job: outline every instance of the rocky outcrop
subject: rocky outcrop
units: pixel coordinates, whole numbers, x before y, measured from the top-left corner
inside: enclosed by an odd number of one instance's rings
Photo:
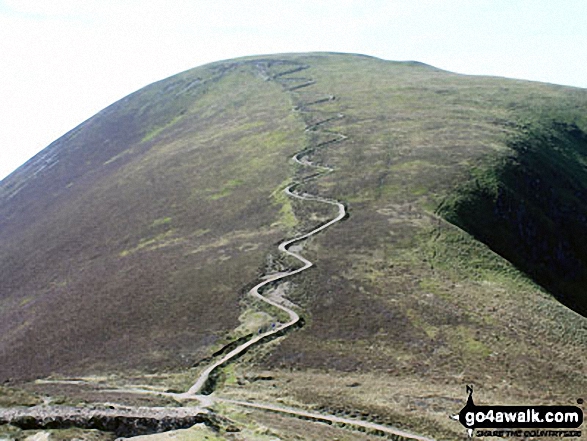
[[[106,432],[111,432],[120,437],[126,437],[163,432],[191,427],[196,424],[203,423],[217,430],[222,425],[223,419],[217,415],[197,407],[161,408],[140,407],[136,408],[118,407],[93,408],[73,407],[37,406],[30,408],[20,408],[0,409],[0,424],[10,424],[24,430],[43,429],[62,429],[74,427],[86,429],[94,429]]]

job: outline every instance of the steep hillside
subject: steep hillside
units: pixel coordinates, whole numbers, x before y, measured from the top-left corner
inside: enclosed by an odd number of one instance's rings
[[[554,120],[545,120],[537,124],[521,127],[519,137],[510,141],[511,152],[494,163],[477,168],[471,181],[464,184],[439,210],[447,219],[468,231],[528,274],[566,305],[587,317],[587,248],[583,245],[586,241],[587,219],[587,134],[576,125]]]
[[[534,219],[556,251],[556,242],[573,234],[568,225],[552,225],[561,217],[550,201],[563,200],[571,210],[577,208],[580,195],[569,201],[570,188],[580,190],[585,184],[582,137],[587,128],[587,91],[524,81],[456,75],[413,63],[392,63],[360,57],[316,57],[309,60],[316,85],[338,97],[329,110],[341,110],[346,116],[329,127],[347,134],[347,141],[317,153],[317,161],[332,165],[337,172],[315,182],[315,192],[349,203],[349,220],[309,244],[305,253],[318,264],[315,271],[302,274],[290,297],[310,312],[309,326],[293,334],[263,358],[261,366],[282,370],[282,386],[299,399],[331,408],[333,395],[343,408],[365,408],[376,414],[389,414],[391,407],[404,418],[435,410],[440,425],[452,399],[461,397],[464,383],[480,385],[488,402],[576,402],[576,390],[586,390],[587,367],[581,359],[587,343],[587,320],[554,300],[560,293],[544,291],[524,274],[535,275],[541,271],[521,264],[525,257],[512,241],[513,252],[503,254],[511,263],[492,251],[502,252],[494,243],[476,234],[483,218],[487,223],[495,208],[479,211],[467,204],[467,188],[475,187],[476,176],[490,174],[505,185],[517,186],[499,171],[500,164],[515,155],[523,140],[539,151],[548,143],[548,152],[561,152],[549,167],[535,161],[515,173],[539,175],[553,197],[540,199],[542,215]],[[471,224],[470,235],[434,214],[450,200],[462,210],[440,210],[447,218],[465,229]],[[572,256],[580,265],[585,242],[575,237]],[[547,275],[562,284],[566,276],[554,265]],[[515,233],[498,225],[492,227],[492,238]],[[548,138],[534,131],[533,127],[555,127]],[[576,310],[586,296],[573,287]],[[313,92],[308,88],[295,99],[306,100]],[[567,222],[577,225],[580,210]],[[555,167],[560,180],[547,174]],[[559,227],[568,231],[548,236]],[[524,196],[521,181],[516,194]],[[488,245],[476,242],[475,235]]]
[[[293,221],[288,204],[275,194],[290,173],[285,162],[303,140],[288,100],[275,84],[265,84],[254,70],[222,64],[196,69],[145,88],[116,103],[61,138],[2,182],[0,209],[0,276],[3,284],[0,312],[0,378],[24,378],[56,372],[83,372],[87,369],[172,366],[188,366],[207,354],[204,349],[221,339],[238,324],[240,291],[258,275],[271,244],[285,235]]]
[[[432,435],[461,433],[459,425],[446,418],[464,405],[464,384],[475,384],[480,402],[512,404],[575,404],[580,390],[587,390],[587,369],[582,356],[587,348],[586,292],[587,241],[583,240],[586,211],[587,91],[539,83],[452,74],[418,63],[385,61],[365,56],[321,53],[248,58],[206,65],[147,87],[108,108],[66,135],[1,183],[0,198],[0,378],[22,379],[50,375],[119,374],[118,384],[138,382],[174,389],[187,389],[197,373],[186,369],[232,340],[264,328],[279,318],[278,313],[251,301],[243,294],[259,277],[297,264],[278,253],[278,242],[333,218],[334,210],[317,202],[288,200],[281,191],[287,183],[312,173],[289,160],[294,153],[306,149],[304,158],[335,170],[303,185],[301,191],[345,202],[349,218],[304,243],[302,254],[317,264],[279,288],[297,305],[307,324],[301,329],[251,351],[221,374],[217,392],[227,397],[281,402],[331,413],[360,415]],[[334,133],[346,135],[333,142]]]

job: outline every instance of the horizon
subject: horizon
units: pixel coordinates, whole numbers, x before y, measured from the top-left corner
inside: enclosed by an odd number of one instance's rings
[[[49,5],[39,0],[0,0],[0,37],[6,43],[3,52],[7,62],[0,65],[0,100],[4,103],[0,115],[4,129],[0,134],[0,181],[60,137],[111,104],[145,86],[189,69],[213,62],[258,54],[328,52],[366,55],[390,61],[416,61],[458,74],[492,76],[587,88],[587,77],[583,72],[587,57],[583,48],[587,43],[587,33],[580,20],[587,12],[587,4],[574,0],[558,6],[546,1],[528,1],[450,0],[440,3],[429,0],[414,2],[373,0],[367,3],[351,0],[313,4],[310,0],[276,3],[266,0],[255,0],[245,6],[234,0],[219,1],[212,9],[203,2],[177,0],[171,4],[157,0],[145,4],[135,0],[124,2],[88,0],[82,4],[73,0],[57,0]]]

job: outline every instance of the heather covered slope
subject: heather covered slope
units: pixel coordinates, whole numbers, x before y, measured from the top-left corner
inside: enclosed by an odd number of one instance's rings
[[[460,430],[446,416],[462,408],[465,383],[475,384],[484,403],[574,404],[576,391],[587,389],[584,355],[587,348],[587,320],[558,300],[581,312],[585,294],[581,290],[587,243],[573,233],[586,219],[584,141],[587,130],[587,94],[585,90],[506,79],[457,75],[420,64],[390,62],[362,56],[335,54],[302,54],[243,59],[205,66],[145,88],[109,108],[57,142],[2,183],[0,243],[1,307],[0,376],[27,377],[52,373],[90,373],[175,367],[182,380],[174,379],[173,387],[188,387],[195,374],[180,370],[210,353],[239,325],[239,313],[255,309],[241,295],[271,262],[279,261],[276,243],[333,215],[320,204],[288,202],[279,191],[287,181],[304,172],[288,160],[294,152],[328,139],[328,134],[304,131],[305,125],[331,118],[323,128],[349,137],[312,152],[311,161],[330,165],[336,171],[306,185],[306,191],[345,202],[350,217],[307,242],[302,253],[317,265],[294,278],[286,293],[300,307],[307,326],[252,352],[227,371],[219,390],[222,394],[309,406],[330,411],[363,413],[427,432]],[[290,76],[310,77],[316,83],[290,92],[268,78],[302,63],[310,68]],[[313,112],[292,112],[292,107],[322,99],[328,93],[336,98],[311,107]]]
[[[518,200],[529,197],[527,190],[506,180],[499,164],[514,164],[521,140],[550,157],[562,151],[566,160],[552,163],[561,179],[552,179],[549,168],[525,160],[518,175],[540,175],[551,197],[534,196],[533,204],[540,205],[541,215],[532,221],[541,225],[542,243],[553,243],[573,237],[560,210],[552,209],[553,201],[575,214],[570,222],[578,223],[586,209],[579,197],[569,198],[570,188],[583,188],[587,181],[584,169],[582,136],[586,129],[587,91],[576,89],[507,79],[462,76],[411,63],[392,63],[360,57],[311,57],[303,60],[311,65],[316,90],[333,94],[338,99],[322,106],[316,112],[343,112],[346,117],[330,124],[329,129],[347,134],[348,140],[317,152],[314,158],[335,168],[336,172],[314,182],[310,191],[347,202],[350,210],[348,221],[316,238],[304,250],[318,268],[301,275],[289,296],[308,312],[308,325],[258,359],[260,367],[282,370],[277,383],[297,399],[342,412],[358,408],[404,421],[419,413],[436,413],[441,424],[452,401],[461,398],[463,385],[468,382],[482,388],[489,402],[574,402],[575,390],[585,390],[587,369],[580,356],[587,346],[587,323],[585,318],[560,303],[560,291],[541,289],[537,271],[521,264],[530,255],[513,240],[507,260],[499,255],[498,239],[516,232],[510,221],[507,229],[494,228],[489,235],[481,238],[476,227],[502,219],[494,199],[484,199],[484,212],[469,204],[482,198],[488,185],[514,189]],[[576,310],[586,293],[576,289],[567,294]],[[315,92],[305,87],[293,98],[299,102],[311,101]],[[571,241],[578,266],[587,264],[578,257],[585,241]],[[553,265],[548,275],[562,286],[566,278]],[[543,127],[555,134],[546,141],[530,128]],[[445,221],[442,216],[469,230],[470,234]],[[478,179],[480,175],[499,176],[491,181]],[[476,199],[469,197],[469,188],[477,188]]]
[[[266,84],[253,68],[234,70],[224,64],[190,71],[148,87],[116,103],[64,136],[2,182],[0,205],[0,275],[2,282],[0,333],[0,378],[16,378],[105,367],[188,366],[206,354],[202,351],[238,324],[240,290],[259,273],[270,245],[285,235],[292,221],[287,205],[273,194],[289,176],[286,160],[303,140],[298,121],[291,115],[289,101],[275,84]]]

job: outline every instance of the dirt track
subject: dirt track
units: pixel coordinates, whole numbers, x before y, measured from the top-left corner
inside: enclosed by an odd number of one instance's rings
[[[291,271],[265,276],[265,280],[252,288],[248,294],[285,312],[289,315],[289,321],[244,343],[204,370],[193,385],[186,393],[177,395],[177,399],[198,399],[202,404],[207,401],[208,403],[221,402],[276,412],[283,414],[317,421],[347,425],[352,427],[366,429],[382,435],[391,435],[398,439],[410,439],[424,441],[434,440],[391,427],[369,422],[315,413],[273,405],[230,400],[214,397],[198,395],[205,387],[212,373],[237,357],[251,347],[273,336],[282,334],[300,322],[300,316],[291,308],[263,296],[259,290],[269,284],[295,275],[312,267],[313,263],[298,253],[288,250],[289,246],[315,235],[345,218],[347,212],[343,203],[318,196],[305,193],[298,193],[293,190],[310,179],[315,179],[324,174],[334,172],[332,168],[312,163],[307,156],[316,149],[348,139],[343,133],[327,131],[334,138],[303,150],[295,154],[292,158],[299,165],[316,169],[317,173],[301,181],[290,184],[284,191],[288,196],[302,200],[315,201],[336,206],[339,213],[331,220],[315,228],[309,232],[291,239],[283,241],[277,249],[282,252],[299,260],[303,266]],[[293,110],[297,112],[310,112],[310,107],[335,100],[335,96],[330,95],[296,106]],[[305,131],[318,131],[327,123],[345,117],[340,112],[333,117],[328,117],[318,122],[306,127]],[[299,78],[300,85],[284,85],[286,91],[291,92],[317,84],[314,80],[309,78]],[[310,68],[304,65],[270,77],[274,80]]]
[[[314,201],[336,206],[338,210],[337,215],[329,221],[299,236],[281,242],[278,247],[280,251],[300,261],[303,265],[296,269],[264,276],[263,281],[254,286],[247,294],[288,314],[290,320],[243,343],[203,370],[188,391],[181,393],[160,392],[144,389],[114,389],[118,392],[161,395],[181,401],[198,400],[200,407],[188,408],[187,414],[178,414],[176,418],[191,418],[195,415],[203,415],[202,410],[219,402],[274,412],[314,421],[340,424],[369,431],[396,439],[408,439],[424,441],[434,440],[391,427],[365,421],[309,412],[302,410],[273,405],[231,400],[209,395],[214,389],[214,374],[224,366],[233,361],[252,347],[282,335],[300,324],[301,319],[297,312],[284,304],[263,296],[260,290],[270,284],[293,276],[312,267],[313,263],[298,253],[288,249],[291,245],[305,240],[321,232],[345,218],[347,212],[343,203],[318,196],[294,191],[308,181],[334,171],[331,167],[312,163],[308,158],[315,150],[347,139],[346,135],[324,129],[329,122],[344,118],[344,114],[338,113],[326,117],[306,127],[305,131],[320,132],[331,135],[331,139],[306,148],[294,155],[291,159],[301,166],[313,168],[317,172],[297,182],[293,182],[283,190],[290,197],[308,201]],[[301,64],[279,73],[270,76],[263,66],[257,66],[262,76],[267,80],[280,82],[286,92],[293,93],[317,83],[311,78],[287,78],[287,76],[307,69],[311,66]],[[70,410],[55,408],[52,414],[50,409],[44,409],[44,413],[38,415],[34,409],[15,412],[0,409],[0,422],[31,417],[39,422],[38,427],[42,427],[44,419],[61,418],[62,414],[69,415]],[[96,418],[111,418],[117,415],[123,418],[138,418],[132,410],[126,409],[122,411],[118,407],[111,411],[102,412],[98,414],[89,410],[75,411],[78,420],[89,421]],[[316,112],[313,107],[336,100],[334,96],[327,95],[296,106],[292,111],[299,112]],[[168,412],[161,408],[154,418],[167,421],[178,412],[169,408]]]

